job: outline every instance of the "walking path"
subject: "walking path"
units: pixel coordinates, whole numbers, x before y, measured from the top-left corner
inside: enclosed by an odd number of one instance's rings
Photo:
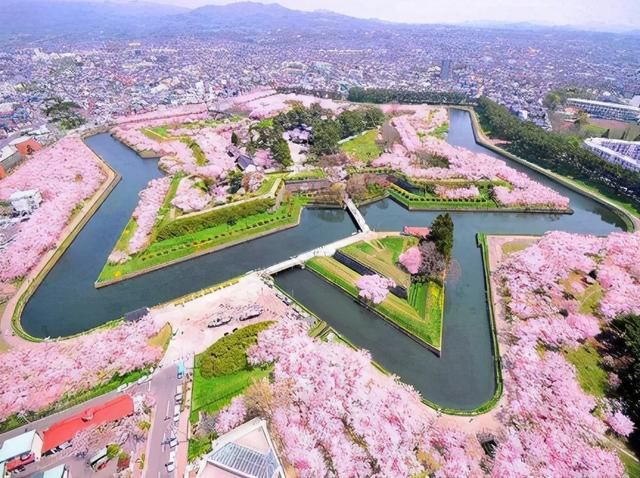
[[[0,317],[0,341],[5,343],[9,347],[28,344],[34,345],[34,343],[24,339],[14,333],[12,322],[14,312],[20,300],[27,291],[48,268],[52,268],[97,209],[108,196],[121,178],[110,166],[86,146],[105,173],[106,177],[103,183],[91,197],[85,201],[83,208],[75,215],[59,235],[59,239],[53,248],[41,257],[38,263],[25,277],[21,285],[6,305]]]
[[[272,275],[295,266],[300,265],[314,257],[322,256],[326,257],[331,256],[339,249],[360,241],[377,239],[395,233],[383,232],[374,232],[370,230],[366,232],[361,232],[348,237],[306,252],[300,254],[280,263],[268,267],[260,271],[265,275]]]
[[[360,211],[353,202],[351,198],[347,197],[345,201],[346,206],[349,211],[356,222],[358,227],[361,232],[366,233],[370,232],[371,230]]]

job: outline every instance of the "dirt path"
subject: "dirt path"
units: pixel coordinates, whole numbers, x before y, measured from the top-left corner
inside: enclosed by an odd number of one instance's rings
[[[84,225],[88,221],[118,182],[120,177],[113,169],[86,146],[104,171],[106,178],[102,184],[92,197],[86,201],[81,210],[74,216],[61,233],[53,249],[44,254],[39,261],[26,276],[21,285],[11,299],[6,303],[0,319],[0,351],[19,345],[35,345],[36,343],[24,339],[14,332],[12,322],[12,317],[19,300],[42,271],[48,267],[52,267],[55,262],[50,264],[56,255],[62,256],[60,249],[66,249],[70,244],[74,236],[78,234]]]

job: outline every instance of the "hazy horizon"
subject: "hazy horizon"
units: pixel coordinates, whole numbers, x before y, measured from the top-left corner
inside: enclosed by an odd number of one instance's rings
[[[523,0],[516,2],[509,0],[484,0],[476,1],[471,4],[468,0],[450,0],[446,2],[431,0],[397,0],[392,3],[382,0],[280,0],[276,2],[268,0],[251,0],[261,3],[277,3],[288,8],[306,11],[325,10],[361,18],[374,18],[387,21],[410,23],[438,23],[455,24],[493,22],[506,23],[530,23],[559,26],[600,26],[623,27],[633,29],[640,28],[640,0],[611,0],[605,3],[599,0],[567,0],[560,2],[553,0]],[[207,5],[220,5],[239,2],[233,0],[148,0],[153,2],[191,8]]]

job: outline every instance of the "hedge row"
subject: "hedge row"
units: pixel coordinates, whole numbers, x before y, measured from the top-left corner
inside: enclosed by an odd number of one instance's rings
[[[491,202],[491,200],[481,197],[470,199],[443,198],[437,197],[433,197],[421,196],[407,192],[401,188],[397,187],[393,187],[392,192],[404,198],[409,201],[427,202],[442,203],[466,203],[470,204],[479,203],[484,203]]]
[[[248,231],[273,223],[281,222],[291,216],[290,212],[286,215],[274,215],[271,217],[247,226],[234,228],[233,231],[225,232],[221,232],[206,239],[194,240],[178,244],[166,249],[151,253],[145,253],[139,258],[143,262],[156,257],[170,254],[177,251],[192,247],[203,247],[211,244],[217,241],[217,239],[228,236],[230,239],[234,236],[243,231]]]
[[[216,208],[210,210],[200,214],[177,219],[161,227],[158,232],[157,237],[159,241],[182,236],[193,233],[219,225],[236,221],[240,218],[266,212],[275,205],[275,199],[271,198],[263,198],[239,204]]]
[[[274,322],[268,321],[250,325],[222,338],[209,347],[200,357],[200,373],[202,377],[207,378],[235,373],[241,370],[248,368],[247,357],[246,355],[248,348],[256,343],[258,333],[270,326]]]

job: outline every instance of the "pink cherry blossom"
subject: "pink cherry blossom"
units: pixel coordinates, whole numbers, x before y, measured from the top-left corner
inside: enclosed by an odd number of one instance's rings
[[[627,416],[617,410],[616,412],[608,414],[605,419],[607,423],[616,434],[627,437],[632,433],[635,427],[633,423]]]
[[[0,421],[18,412],[34,412],[52,405],[66,394],[71,394],[94,387],[109,380],[115,373],[122,374],[151,365],[158,361],[162,353],[160,348],[149,345],[149,338],[158,332],[160,326],[153,317],[147,316],[134,323],[123,323],[117,326],[103,329],[71,339],[38,343],[28,343],[15,347],[0,355]]]
[[[436,186],[436,194],[441,197],[449,199],[470,199],[478,197],[481,194],[476,186],[471,186],[463,188],[452,188],[441,186]]]
[[[169,189],[171,180],[167,177],[150,180],[148,187],[139,193],[140,200],[136,208],[133,213],[133,217],[137,223],[137,227],[129,242],[129,248],[130,252],[135,253],[146,247],[148,237],[152,230],[156,220],[158,212],[164,201]]]
[[[8,281],[24,276],[37,262],[43,254],[54,246],[75,208],[79,206],[97,190],[106,177],[95,156],[79,137],[69,136],[34,154],[7,177],[0,181],[0,199],[7,200],[15,191],[36,189],[41,193],[43,201],[39,208],[30,216],[29,220],[21,223],[16,237],[0,255],[0,281]]]
[[[152,121],[161,120],[166,124],[170,124],[174,122],[183,122],[186,120],[182,117],[188,117],[193,120],[198,119],[206,119],[208,116],[208,109],[206,104],[188,104],[190,105],[173,106],[165,108],[160,108],[152,111],[124,116],[115,118],[116,124],[135,123],[143,123],[148,124]]]
[[[477,153],[452,145],[429,134],[435,128],[447,120],[446,114],[432,114],[424,116],[420,114],[396,116],[392,121],[402,140],[402,146],[394,145],[392,151],[383,154],[372,163],[376,167],[384,166],[399,169],[409,177],[436,180],[453,179],[507,181],[510,187],[496,186],[492,190],[497,201],[504,206],[552,207],[559,209],[569,209],[569,200],[555,191],[532,180],[527,176],[507,166],[504,161],[482,153]],[[416,158],[417,152],[425,152],[446,158],[449,163],[448,167],[424,167]],[[474,190],[465,188],[457,193],[454,189],[450,192],[442,185],[437,192],[444,197],[473,197]]]
[[[330,469],[336,477],[368,476],[375,477],[401,477],[418,475],[426,470],[415,454],[419,449],[429,454],[438,468],[437,477],[482,476],[478,458],[483,454],[476,440],[461,433],[433,427],[423,408],[419,395],[410,387],[380,373],[372,366],[370,354],[336,344],[321,342],[309,337],[304,322],[283,319],[259,334],[258,343],[247,352],[251,364],[274,363],[271,406],[267,412],[274,432],[282,443],[285,456],[301,478],[325,477]]]
[[[423,260],[422,255],[418,247],[415,246],[408,249],[399,256],[399,261],[407,271],[411,274],[416,274],[418,271]]]
[[[376,274],[371,275],[365,275],[360,277],[356,283],[357,287],[360,289],[359,296],[376,304],[382,303],[386,297],[390,288],[395,287],[395,282],[391,279],[380,276]]]
[[[231,403],[220,411],[216,417],[215,428],[217,433],[221,435],[228,432],[244,422],[247,411],[243,396],[239,396],[232,399]]]
[[[172,205],[178,208],[185,213],[200,211],[205,208],[211,200],[210,195],[195,185],[195,181],[191,178],[183,178],[178,186],[175,197],[171,202]]]

